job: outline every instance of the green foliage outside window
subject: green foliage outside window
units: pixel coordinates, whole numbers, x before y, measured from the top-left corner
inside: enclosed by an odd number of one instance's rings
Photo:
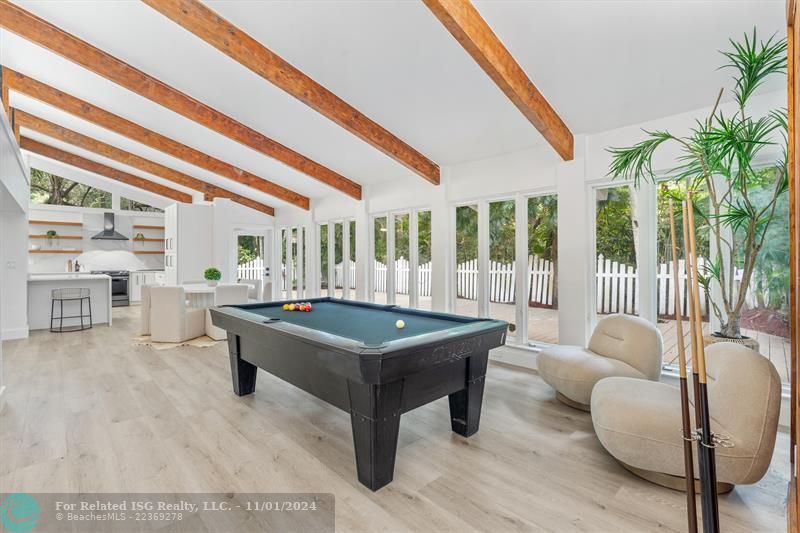
[[[110,192],[99,189],[80,183],[34,168],[31,172],[30,202],[34,204],[58,205],[78,207],[104,208],[109,209],[113,206]]]

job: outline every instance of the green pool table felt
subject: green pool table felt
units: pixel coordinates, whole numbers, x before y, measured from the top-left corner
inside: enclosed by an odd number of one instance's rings
[[[378,345],[386,342],[443,330],[460,326],[470,322],[468,319],[446,318],[439,316],[428,316],[398,309],[381,309],[330,301],[312,303],[313,310],[309,312],[283,310],[281,305],[272,304],[254,307],[240,307],[244,310],[262,316],[286,322],[362,342],[367,345]],[[404,320],[405,328],[396,328],[396,320]]]

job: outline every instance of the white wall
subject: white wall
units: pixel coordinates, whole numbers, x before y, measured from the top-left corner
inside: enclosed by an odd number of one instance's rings
[[[29,195],[29,173],[21,155],[4,112],[0,109],[0,339],[18,338],[27,336],[27,203]],[[0,347],[0,391],[3,387],[2,376],[2,352]]]

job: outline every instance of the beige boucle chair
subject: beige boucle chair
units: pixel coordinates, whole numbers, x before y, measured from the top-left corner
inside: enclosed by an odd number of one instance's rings
[[[166,286],[168,287],[150,287],[150,308],[151,340],[155,342],[161,342],[178,343],[205,335],[205,309],[187,307],[184,287]]]
[[[706,348],[707,382],[712,432],[729,437],[733,447],[716,447],[716,471],[721,490],[730,490],[734,485],[755,483],[763,477],[769,467],[775,442],[780,409],[781,383],[777,371],[768,359],[742,345],[731,343],[717,343]],[[648,480],[673,488],[683,488],[684,467],[679,389],[672,385],[625,378],[607,378],[597,384],[592,395],[591,408],[593,422],[597,436],[608,452],[630,470]],[[694,406],[690,411],[694,420]],[[695,469],[698,464],[695,454]]]
[[[652,380],[659,380],[662,361],[662,340],[659,330],[648,321],[635,316],[616,314],[607,317],[599,321],[592,335],[587,349],[577,346],[555,346],[542,350],[537,359],[537,368],[543,380],[556,390],[558,399],[570,406],[588,411],[593,388],[598,381],[606,377],[619,376]]]

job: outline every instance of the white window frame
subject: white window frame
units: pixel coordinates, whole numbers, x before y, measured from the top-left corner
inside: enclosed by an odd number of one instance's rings
[[[356,248],[356,256],[359,247],[356,235],[350,235],[350,225],[352,221],[358,223],[355,217],[347,217],[318,222],[318,227],[327,226],[327,234],[328,282],[328,296],[332,297],[336,297],[335,274],[335,224],[341,224],[343,229],[343,240],[342,244],[343,250],[343,279],[342,298],[347,299],[354,298],[355,294],[350,295],[351,291],[349,286],[350,270],[350,262],[356,258],[350,258],[350,239],[355,240]],[[322,256],[322,249],[321,232],[317,231],[318,235],[316,241],[316,246],[321,259]],[[320,275],[315,285],[317,293],[321,295],[321,277]],[[355,293],[356,289],[351,292]]]
[[[428,206],[423,206],[371,213],[368,218],[369,222],[368,233],[369,242],[368,273],[369,284],[367,297],[370,302],[375,302],[375,222],[377,218],[387,218],[387,233],[386,238],[387,245],[386,302],[391,305],[396,304],[396,267],[395,263],[396,255],[395,216],[409,215],[409,307],[416,309],[419,304],[419,283],[418,268],[419,264],[418,227],[418,216],[420,212],[432,212],[432,208]]]
[[[639,316],[657,325],[657,307],[656,294],[657,286],[656,271],[657,205],[656,200],[657,186],[643,180],[635,193],[637,197],[640,257],[637,257],[637,282],[639,294]],[[631,180],[601,180],[587,181],[587,219],[589,223],[589,240],[590,244],[586,258],[587,264],[588,285],[590,292],[589,304],[590,331],[594,329],[598,321],[597,308],[597,283],[596,274],[597,264],[596,235],[597,227],[596,220],[597,189],[614,188],[632,185]]]

